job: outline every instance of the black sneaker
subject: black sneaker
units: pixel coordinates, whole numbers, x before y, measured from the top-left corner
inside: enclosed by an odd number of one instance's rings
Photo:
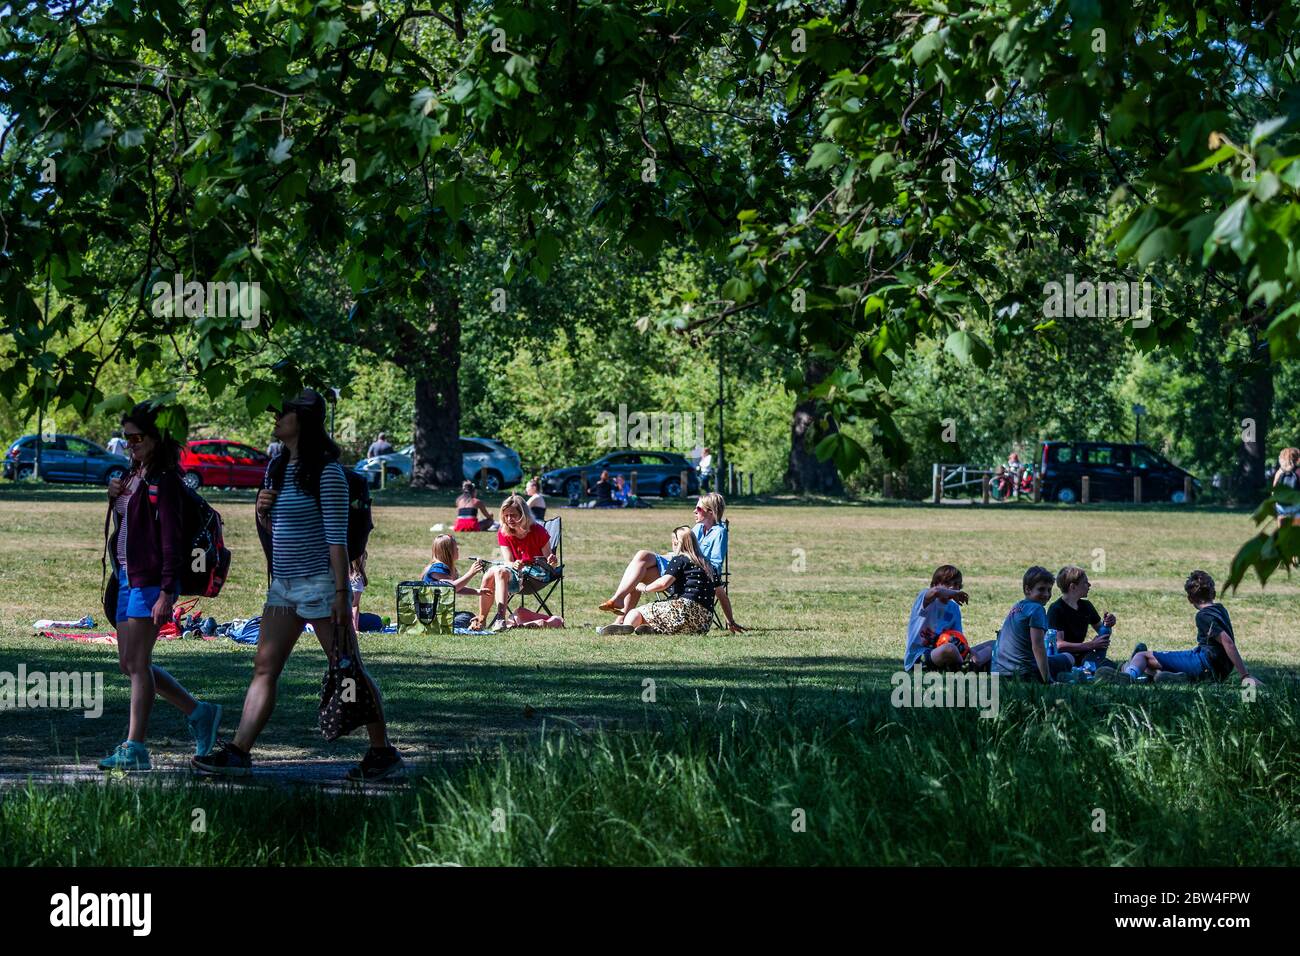
[[[206,755],[192,757],[190,762],[193,769],[200,774],[245,777],[252,775],[251,760],[249,754],[238,749],[232,743],[223,742]]]
[[[369,748],[359,765],[348,771],[347,780],[371,782],[403,776],[405,765],[395,748],[390,746],[382,748]]]

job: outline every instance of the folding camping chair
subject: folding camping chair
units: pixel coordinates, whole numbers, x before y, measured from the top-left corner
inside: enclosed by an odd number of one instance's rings
[[[730,549],[730,536],[729,519],[724,519],[723,523],[727,533],[727,549],[723,556],[723,563],[717,584],[721,588],[728,588],[730,581],[730,567],[729,563]],[[713,617],[714,625],[720,630],[725,629],[724,623],[718,613],[718,603],[715,599],[713,610]]]
[[[544,522],[544,527],[548,534],[551,548],[556,556],[555,577],[545,584],[541,584],[535,578],[524,576],[521,593],[521,604],[527,607],[527,598],[532,597],[537,603],[537,610],[553,617],[554,613],[546,602],[558,586],[560,598],[560,618],[564,617],[564,564],[562,538],[562,518],[558,516]]]

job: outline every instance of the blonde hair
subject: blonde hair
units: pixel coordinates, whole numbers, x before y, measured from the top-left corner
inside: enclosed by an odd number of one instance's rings
[[[700,496],[697,503],[707,512],[713,515],[715,523],[720,524],[723,522],[723,518],[725,511],[725,501],[722,495],[716,492],[711,492]]]
[[[1278,461],[1279,466],[1285,471],[1294,471],[1300,463],[1300,449],[1293,447],[1288,447],[1283,449],[1279,452]]]
[[[1059,571],[1056,577],[1056,584],[1062,593],[1068,592],[1069,588],[1077,584],[1086,576],[1086,572],[1083,568],[1076,566],[1066,566]]]
[[[523,536],[527,535],[536,523],[534,518],[524,498],[518,494],[512,494],[503,501],[499,513],[500,523],[508,528],[512,522],[507,522],[507,509],[518,510],[520,517],[519,524],[523,531]]]
[[[693,532],[689,526],[679,526],[673,530],[674,552],[685,556],[705,573],[708,581],[716,581],[716,573],[714,567],[703,555]]]
[[[454,573],[455,569],[455,555],[457,548],[457,543],[454,537],[448,534],[441,534],[434,539],[432,547],[432,558],[444,564]]]

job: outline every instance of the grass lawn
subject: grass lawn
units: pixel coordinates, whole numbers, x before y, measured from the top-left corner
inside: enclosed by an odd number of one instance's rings
[[[1118,615],[1113,658],[1142,639],[1155,649],[1191,646],[1193,613],[1180,587],[1189,569],[1204,568],[1220,580],[1252,525],[1244,513],[1155,507],[812,505],[776,501],[730,508],[732,601],[745,635],[599,638],[592,629],[610,618],[596,610],[637,548],[667,550],[670,530],[691,518],[684,502],[629,512],[559,509],[565,518],[566,630],[479,637],[363,637],[367,664],[383,686],[392,737],[424,779],[383,797],[330,796],[311,788],[226,789],[158,773],[147,784],[0,787],[0,862],[147,862],[151,846],[168,862],[219,863],[871,862],[1300,863],[1300,828],[1279,811],[1297,803],[1300,632],[1293,626],[1300,589],[1284,576],[1225,596],[1245,659],[1267,685],[1258,703],[1244,704],[1236,687],[1002,689],[1002,717],[984,722],[971,710],[898,710],[889,706],[890,675],[900,668],[907,612],[935,565],[950,561],[963,569],[971,602],[964,614],[969,638],[989,639],[1019,592],[1027,565],[1090,567],[1095,605]],[[99,720],[50,709],[0,714],[0,777],[76,764],[90,766],[124,736],[128,692],[111,648],[34,638],[29,625],[39,617],[103,617],[98,600],[102,491],[5,486],[0,492],[0,670],[105,671],[105,713]],[[323,655],[307,636],[282,677],[278,707],[253,756],[258,768],[295,767],[291,776],[337,778],[364,749],[361,736],[326,745],[314,726]],[[451,500],[406,491],[378,500],[364,609],[392,615],[394,583],[417,576],[428,558],[432,524],[452,522]],[[220,640],[161,642],[154,658],[197,695],[226,706],[223,734],[234,732],[253,650]],[[202,609],[222,620],[259,613],[266,575],[251,516],[251,493],[213,492],[236,562],[222,596]],[[180,769],[189,755],[182,718],[160,701],[150,734],[155,767]],[[949,805],[976,821],[968,833],[934,840],[907,821]],[[241,836],[218,846],[191,836],[188,816],[198,797]],[[177,822],[176,834],[127,839],[143,807]],[[460,535],[464,555],[494,553],[494,535]],[[1096,807],[1109,808],[1109,838],[1090,827]],[[791,830],[792,813],[807,814],[807,831]],[[647,677],[655,681],[655,702],[642,700]],[[493,810],[510,825],[492,829]]]

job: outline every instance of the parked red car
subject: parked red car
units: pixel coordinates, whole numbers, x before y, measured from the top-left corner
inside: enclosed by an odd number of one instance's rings
[[[192,490],[204,485],[240,488],[256,488],[261,486],[269,457],[262,451],[240,443],[217,439],[189,441],[182,450],[181,464],[185,471],[184,481]]]

